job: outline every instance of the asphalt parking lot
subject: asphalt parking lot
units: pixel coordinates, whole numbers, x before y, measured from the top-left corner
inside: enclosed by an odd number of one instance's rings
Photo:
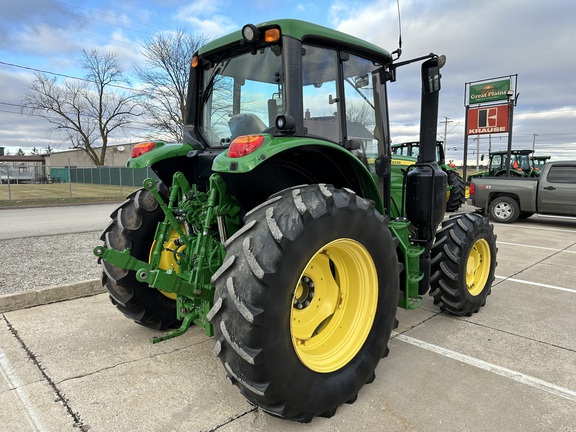
[[[534,217],[511,225],[495,224],[499,249],[495,283],[486,307],[472,317],[457,318],[440,313],[427,297],[423,307],[415,311],[398,310],[399,326],[389,343],[391,354],[378,365],[375,382],[364,387],[355,403],[341,407],[333,418],[317,418],[305,425],[274,418],[249,405],[225,377],[220,361],[212,356],[213,340],[194,327],[182,336],[153,346],[147,339],[159,333],[136,325],[117,312],[104,294],[4,312],[0,317],[0,431],[217,431],[222,432],[275,431],[576,431],[576,288],[573,265],[576,260],[576,220]]]

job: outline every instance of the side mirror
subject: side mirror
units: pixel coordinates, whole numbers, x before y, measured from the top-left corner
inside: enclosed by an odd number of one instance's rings
[[[443,55],[431,58],[422,64],[422,90],[424,94],[430,94],[438,92],[441,88],[441,77],[440,70],[444,65],[446,61],[446,57]]]

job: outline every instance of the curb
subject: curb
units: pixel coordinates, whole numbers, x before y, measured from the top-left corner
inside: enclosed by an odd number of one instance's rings
[[[20,292],[0,296],[0,313],[8,312],[23,309],[59,302],[105,293],[105,289],[103,288],[99,279],[94,279],[75,283]]]

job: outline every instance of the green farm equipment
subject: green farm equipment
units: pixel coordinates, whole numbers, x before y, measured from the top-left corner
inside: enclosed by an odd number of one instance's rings
[[[102,235],[103,245],[93,249],[104,269],[102,281],[116,307],[130,319],[154,329],[173,329],[151,340],[157,342],[180,335],[194,324],[215,340],[213,352],[222,361],[227,377],[250,403],[275,416],[307,423],[315,416],[332,416],[341,404],[355,400],[361,387],[374,379],[376,366],[388,352],[387,343],[396,324],[396,308],[417,309],[428,291],[439,309],[452,314],[469,316],[481,309],[490,293],[496,264],[496,239],[487,217],[466,213],[445,220],[446,175],[435,160],[435,148],[440,72],[445,58],[432,54],[401,62],[390,53],[363,40],[327,28],[294,20],[281,20],[248,26],[201,47],[191,62],[183,143],[147,142],[132,146],[129,168],[151,167],[161,181],[148,180],[111,214],[112,222]],[[398,68],[416,62],[421,63],[422,86],[420,148],[421,157],[401,172],[392,170],[387,94],[387,83],[396,81]],[[351,114],[365,112],[361,120]]]
[[[530,155],[534,152],[531,150],[512,150],[509,164],[507,150],[490,152],[489,157],[489,165],[487,170],[478,171],[469,175],[467,179],[469,183],[471,178],[478,177],[501,177],[507,175],[507,166],[509,165],[510,177],[532,177],[536,175],[532,166],[532,161]]]
[[[551,156],[547,155],[538,156],[534,155],[530,156],[530,157],[532,172],[532,176],[539,176],[546,162],[547,163],[551,158]]]
[[[462,177],[453,165],[446,163],[445,158],[443,141],[436,141],[436,160],[441,168],[447,175],[447,181],[448,185],[446,195],[446,211],[453,212],[459,209],[465,201],[465,184]],[[420,146],[419,142],[405,142],[391,145],[393,161],[400,155],[414,158],[412,160],[405,158],[402,159],[403,163],[391,165],[393,169],[401,166],[406,163],[416,162],[419,155]]]

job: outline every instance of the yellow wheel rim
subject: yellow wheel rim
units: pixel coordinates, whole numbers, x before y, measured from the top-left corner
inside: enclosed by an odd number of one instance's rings
[[[489,276],[491,264],[491,254],[488,242],[484,239],[479,239],[474,244],[467,259],[466,270],[466,282],[469,293],[473,296],[475,296],[481,293],[485,286]]]
[[[179,246],[176,245],[175,240],[180,237],[175,230],[171,230],[170,236],[168,240],[164,245],[164,250],[162,251],[160,260],[159,264],[159,268],[163,270],[168,270],[173,268],[177,273],[179,270],[179,266],[172,251],[177,250]],[[176,301],[177,297],[176,293],[171,292],[167,292],[160,290],[161,293],[167,297]],[[156,239],[152,245],[150,251],[149,258],[149,262],[152,258],[152,254],[156,246]],[[185,247],[186,246],[181,246],[181,249]]]
[[[311,370],[321,373],[333,372],[348,364],[360,350],[364,344],[372,327],[377,306],[378,294],[378,279],[374,262],[365,247],[356,241],[349,239],[337,239],[316,252],[305,268],[294,291],[290,322],[291,337],[294,348],[301,362]]]

